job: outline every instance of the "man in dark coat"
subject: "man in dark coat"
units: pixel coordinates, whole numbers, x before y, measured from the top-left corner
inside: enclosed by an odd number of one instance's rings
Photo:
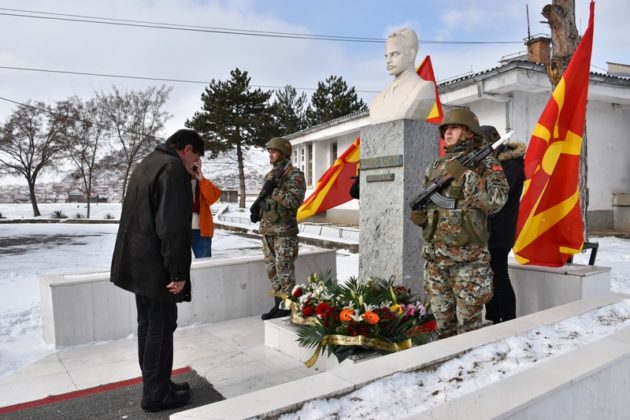
[[[515,294],[508,274],[508,255],[514,244],[520,199],[525,178],[523,157],[525,153],[526,147],[524,143],[516,142],[511,142],[498,149],[495,153],[503,168],[509,187],[508,198],[506,203],[500,211],[489,216],[488,221],[489,240],[488,245],[491,257],[490,263],[493,273],[494,296],[486,305],[486,311],[485,318],[495,324],[516,318],[516,303]],[[501,137],[494,126],[481,126],[485,140],[490,143],[497,140]]]
[[[192,191],[190,185],[190,176],[193,164],[204,152],[204,143],[200,136],[192,130],[179,130],[144,159],[133,172],[125,195],[111,267],[111,280],[115,285],[135,294],[138,317],[138,355],[143,378],[143,395],[141,405],[144,410],[156,411],[185,405],[189,399],[189,385],[185,383],[176,384],[170,380],[173,360],[173,334],[176,328],[177,314],[176,302],[191,301],[191,287],[190,283]]]

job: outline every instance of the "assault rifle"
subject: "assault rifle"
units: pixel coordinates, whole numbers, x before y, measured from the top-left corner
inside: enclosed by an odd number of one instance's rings
[[[265,183],[257,198],[251,206],[250,209],[250,219],[252,223],[256,223],[260,220],[261,208],[262,204],[266,198],[270,196],[273,192],[277,184],[282,176],[283,176],[284,172],[290,161],[288,158],[284,162],[280,163],[277,168],[277,172],[267,181]],[[265,187],[270,180],[274,187],[267,190]]]
[[[410,204],[412,210],[418,210],[425,206],[429,200],[441,207],[449,209],[454,209],[456,205],[455,200],[442,195],[439,193],[453,181],[453,177],[449,174],[445,172],[431,180],[427,188],[418,195]],[[462,165],[470,169],[474,168],[485,158],[506,142],[514,132],[510,131],[494,143],[487,145],[481,149],[472,152],[462,156],[458,160]]]

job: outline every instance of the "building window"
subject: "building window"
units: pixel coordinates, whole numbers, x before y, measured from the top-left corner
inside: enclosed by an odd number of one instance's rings
[[[313,182],[312,177],[313,179],[313,147],[312,143],[308,143],[307,164],[307,176],[306,174],[307,182],[308,186],[312,186]]]
[[[293,164],[296,168],[298,165],[298,152],[296,148],[294,148],[293,151]]]
[[[330,159],[330,166],[332,166],[338,157],[338,146],[337,142],[333,142],[332,144],[331,142]]]

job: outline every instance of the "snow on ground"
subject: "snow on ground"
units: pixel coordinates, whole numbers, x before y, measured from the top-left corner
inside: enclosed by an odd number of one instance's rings
[[[87,214],[87,205],[84,203],[38,203],[38,207],[41,215],[37,219],[48,219],[53,218],[53,212],[60,211],[69,218],[75,218],[78,213],[84,219]],[[34,219],[32,206],[29,202],[20,204],[0,204],[0,213],[4,219]],[[90,219],[119,219],[121,208],[121,203],[90,203]]]
[[[377,411],[379,418],[400,418],[417,414],[439,404],[459,397],[524,370],[536,363],[580,347],[630,325],[630,301],[626,301],[565,320],[550,326],[542,326],[528,332],[477,348],[461,356],[439,365],[437,369],[407,373],[397,373],[369,384],[340,398],[314,400],[306,403],[299,411],[279,417],[285,420],[297,418],[302,420],[329,419],[357,419],[372,418]]]
[[[396,374],[362,388],[341,399],[319,400],[307,404],[300,415],[302,419],[319,418],[336,415],[340,418],[362,418],[367,413],[377,412],[394,417],[415,413],[513,374],[537,361],[564,353],[629,325],[630,321],[630,302],[624,302],[548,326],[542,326],[529,332],[478,348],[459,358],[446,362],[434,371]],[[54,351],[46,346],[41,337],[40,301],[37,277],[44,273],[108,271],[117,228],[116,224],[16,224],[0,224],[0,378]],[[608,237],[590,239],[600,243],[597,264],[611,267],[611,291],[630,294],[630,240]],[[218,230],[213,241],[214,258],[242,253],[260,253],[261,248],[259,240],[246,238]],[[337,254],[337,270],[339,279],[344,280],[358,274],[358,255],[341,249]],[[11,218],[32,218],[30,205],[0,205],[0,213]],[[59,209],[68,215],[85,204],[42,204],[42,215]],[[110,213],[118,219],[120,204],[94,205],[93,216]],[[575,263],[587,264],[589,253],[575,256]]]
[[[0,224],[0,378],[54,351],[43,342],[41,327],[40,300],[38,276],[47,273],[66,273],[101,272],[109,270],[118,224],[38,224],[16,223],[12,224]],[[213,258],[219,258],[237,255],[260,254],[262,250],[260,240],[234,235],[222,230],[217,230],[213,239]],[[356,276],[358,269],[358,255],[345,251],[338,251],[337,263],[340,279]],[[2,204],[0,210],[2,214],[14,219],[33,218],[30,204],[10,205]],[[40,207],[43,216],[45,210],[62,210],[66,215],[85,204],[47,204]],[[120,204],[100,205],[94,215],[112,213],[119,218]]]

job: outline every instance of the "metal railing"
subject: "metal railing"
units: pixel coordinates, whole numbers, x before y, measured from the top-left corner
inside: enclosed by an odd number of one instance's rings
[[[359,241],[359,231],[357,228],[343,227],[326,224],[304,223],[298,224],[299,232],[304,234],[328,238],[337,238],[352,241]],[[218,221],[249,226],[257,226],[259,223],[252,223],[248,216],[233,215],[228,215],[219,213],[216,217]]]

